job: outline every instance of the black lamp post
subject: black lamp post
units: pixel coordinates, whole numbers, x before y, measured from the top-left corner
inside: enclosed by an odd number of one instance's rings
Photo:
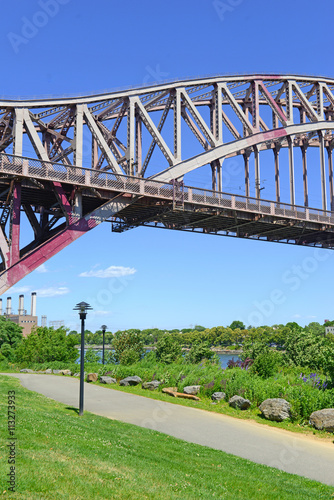
[[[79,311],[79,315],[81,322],[81,343],[80,366],[80,385],[79,408],[79,416],[83,415],[84,399],[84,340],[85,324],[85,320],[87,315],[87,311],[93,309],[90,305],[85,302],[80,302],[75,306],[74,310]]]
[[[103,337],[103,342],[102,359],[102,363],[104,366],[105,354],[105,332],[107,328],[106,324],[101,326]]]

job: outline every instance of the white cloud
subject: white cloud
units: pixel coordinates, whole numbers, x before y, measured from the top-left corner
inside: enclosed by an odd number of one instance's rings
[[[68,294],[70,291],[68,287],[50,287],[46,288],[42,288],[37,290],[36,289],[37,297],[51,297],[63,295]]]
[[[11,288],[10,291],[11,294],[19,293],[21,294],[29,292],[31,289],[32,288],[28,286],[24,286],[18,287],[15,286]]]
[[[118,266],[111,266],[107,268],[103,270],[104,269],[96,270],[98,269],[93,269],[90,271],[83,272],[78,276],[81,277],[89,277],[106,278],[110,278],[126,276],[135,274],[136,273],[136,269],[128,267]]]
[[[92,311],[95,315],[102,316],[109,315],[110,313],[110,311],[98,310],[96,311]]]
[[[36,272],[41,273],[47,273],[48,271],[48,270],[45,265],[46,264],[43,264],[37,268],[36,271]]]
[[[301,316],[300,314],[299,314],[294,314],[292,317],[297,319],[302,317]]]

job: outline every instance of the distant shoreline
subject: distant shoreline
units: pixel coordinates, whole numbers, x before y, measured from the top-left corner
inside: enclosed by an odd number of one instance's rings
[[[212,351],[216,354],[224,354],[239,355],[242,353],[242,349],[236,350],[232,350],[220,348],[211,348]],[[96,350],[102,350],[103,345],[87,344],[84,346],[85,350],[91,349]],[[148,351],[154,350],[157,348],[149,346],[144,346],[144,348]],[[105,344],[105,350],[111,350],[112,348],[110,344]],[[189,348],[182,348],[182,351],[189,351]],[[75,347],[79,349],[80,349],[80,345],[76,345]]]

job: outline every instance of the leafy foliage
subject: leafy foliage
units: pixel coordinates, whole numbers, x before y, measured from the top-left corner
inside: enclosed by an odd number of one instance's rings
[[[23,339],[22,331],[22,327],[18,325],[9,319],[3,316],[0,316],[0,346],[3,344],[9,344],[10,346],[15,348]]]
[[[180,344],[173,335],[166,334],[157,341],[155,354],[157,359],[163,363],[168,364],[172,363],[178,359],[181,356],[182,352]]]
[[[195,364],[199,363],[204,359],[210,360],[214,357],[214,352],[210,350],[210,346],[209,346],[208,342],[198,342],[193,345],[190,349],[188,353],[185,358],[185,361],[189,363]]]
[[[144,353],[143,343],[141,339],[139,330],[129,330],[123,332],[119,331],[115,333],[112,344],[115,351],[114,355],[117,362],[128,365],[140,360],[140,359]]]
[[[78,350],[74,347],[76,344],[75,337],[66,335],[66,331],[63,327],[55,330],[53,328],[41,327],[37,327],[19,344],[16,350],[16,359],[18,362],[37,363],[44,363],[50,361],[73,362],[78,358]]]
[[[88,348],[86,352],[84,358],[85,362],[90,363],[97,363],[101,362],[101,359],[98,353],[91,348]]]

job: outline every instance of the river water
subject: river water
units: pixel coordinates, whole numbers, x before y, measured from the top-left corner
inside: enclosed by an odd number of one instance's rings
[[[235,361],[239,359],[239,355],[238,354],[222,353],[217,353],[217,355],[220,361],[220,364],[222,368],[226,368],[229,360],[234,359]],[[96,351],[99,355],[102,360],[102,350],[100,351]],[[80,355],[79,357],[76,363],[80,363]],[[107,353],[108,350],[106,349],[105,353]]]

